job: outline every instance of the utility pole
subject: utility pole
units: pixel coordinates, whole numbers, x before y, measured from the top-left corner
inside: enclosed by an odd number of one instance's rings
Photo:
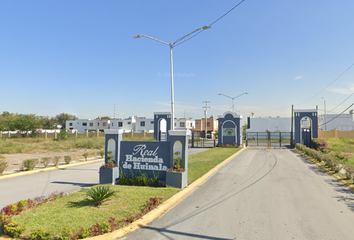
[[[207,105],[209,104],[207,103],[210,103],[210,101],[204,101],[202,102],[206,105],[204,107],[203,105],[205,117],[205,140],[207,137],[207,109],[211,107]]]

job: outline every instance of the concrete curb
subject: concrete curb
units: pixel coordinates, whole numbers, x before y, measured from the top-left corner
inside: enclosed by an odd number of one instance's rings
[[[225,165],[242,152],[248,148],[243,148],[216,166],[204,175],[170,198],[163,203],[159,206],[144,216],[127,226],[111,233],[106,234],[94,237],[88,238],[86,239],[97,240],[108,240],[115,239],[119,238],[140,228],[145,226],[154,220],[161,217],[177,205],[204,183]]]
[[[91,160],[82,162],[78,162],[69,164],[66,164],[60,165],[56,167],[51,167],[39,169],[37,169],[29,171],[25,171],[13,173],[8,174],[0,176],[0,180],[9,178],[16,177],[33,174],[41,172],[50,171],[58,169],[60,169],[72,167],[86,164],[91,163],[102,161],[105,159],[101,158],[99,159]]]

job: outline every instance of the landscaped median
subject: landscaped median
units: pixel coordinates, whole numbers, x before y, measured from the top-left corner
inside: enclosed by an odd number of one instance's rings
[[[114,231],[129,224],[142,216],[155,207],[160,203],[165,201],[181,190],[169,187],[168,188],[162,187],[155,188],[151,187],[142,187],[113,185],[109,188],[114,191],[114,195],[106,200],[102,205],[96,206],[88,196],[86,190],[82,190],[69,195],[65,195],[47,203],[39,205],[29,210],[24,210],[20,214],[7,217],[2,209],[0,223],[2,232],[6,228],[14,231],[19,230],[24,232],[20,235],[26,239],[60,239],[73,239],[90,237]],[[236,148],[214,148],[207,151],[196,154],[189,157],[188,174],[188,180],[189,184],[195,181],[220,163],[241,149]],[[18,209],[19,205],[15,204],[6,208],[6,213],[10,215]],[[11,224],[11,228],[5,226]]]

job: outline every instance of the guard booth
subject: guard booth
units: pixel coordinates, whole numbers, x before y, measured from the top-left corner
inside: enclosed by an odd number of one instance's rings
[[[171,123],[171,113],[169,112],[155,112],[154,115],[154,137],[156,140],[157,141],[169,141],[169,130],[173,129],[172,128]]]
[[[295,143],[300,143],[308,147],[311,147],[311,140],[314,138],[318,138],[318,113],[317,109],[313,110],[294,110],[295,136]]]
[[[242,116],[237,114],[233,112],[226,112],[222,115],[218,116],[218,143],[219,145],[224,144],[226,144],[242,146],[242,139],[241,122]]]

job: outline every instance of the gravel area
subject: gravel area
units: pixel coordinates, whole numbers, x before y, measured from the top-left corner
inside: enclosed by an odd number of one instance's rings
[[[2,154],[0,155],[4,156],[9,165],[8,167],[3,174],[7,174],[16,172],[21,171],[22,162],[25,160],[30,159],[36,158],[40,161],[41,158],[46,157],[50,157],[59,156],[61,157],[59,163],[60,164],[65,164],[64,160],[64,156],[72,156],[72,163],[81,161],[85,161],[84,157],[81,155],[86,152],[90,153],[89,151],[81,150],[83,151],[67,152],[61,152],[39,153],[34,153],[12,154]],[[100,156],[90,156],[87,160],[92,160],[100,158]],[[39,162],[36,167],[36,169],[38,169],[43,168],[43,164]],[[49,167],[53,166],[52,162],[47,166]]]

